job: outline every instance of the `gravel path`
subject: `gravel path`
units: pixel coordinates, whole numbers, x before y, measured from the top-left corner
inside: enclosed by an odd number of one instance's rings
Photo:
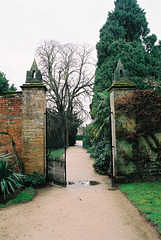
[[[35,198],[30,202],[26,204],[22,204],[11,206],[0,211],[0,240],[84,240],[158,240],[159,238],[156,232],[145,220],[134,207],[119,190],[111,191],[109,190],[110,186],[108,177],[97,175],[93,170],[92,165],[93,161],[82,147],[81,148],[80,143],[76,146],[68,148],[67,155],[67,177],[69,182],[78,183],[70,185],[67,188],[55,187],[40,190]],[[101,184],[93,186],[87,185],[81,185],[79,181],[83,183],[88,180],[91,181],[96,181]]]

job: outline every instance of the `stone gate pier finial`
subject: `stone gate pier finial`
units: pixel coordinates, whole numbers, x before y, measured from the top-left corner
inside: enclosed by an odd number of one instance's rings
[[[35,58],[31,67],[30,71],[27,71],[26,78],[26,83],[42,83],[42,75],[40,71],[37,66],[37,65]]]
[[[129,75],[129,71],[125,69],[120,59],[119,59],[116,69],[114,72],[112,82],[112,84],[108,90],[110,92],[112,89],[117,88],[136,88],[135,84],[130,80]]]
[[[114,74],[114,78],[113,83],[120,82],[129,82],[129,74],[128,70],[125,69],[120,59],[119,59],[116,70],[115,70]]]

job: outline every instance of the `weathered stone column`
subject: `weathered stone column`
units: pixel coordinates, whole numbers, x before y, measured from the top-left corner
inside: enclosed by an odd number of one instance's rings
[[[32,174],[35,170],[39,173],[45,173],[46,159],[46,114],[45,116],[46,108],[46,88],[42,82],[42,77],[40,72],[37,67],[35,60],[34,61],[30,71],[27,71],[26,83],[21,86],[22,90],[22,162],[24,166],[24,172]]]
[[[126,116],[122,115],[122,116],[119,115],[116,109],[116,103],[119,98],[123,98],[127,96],[127,95],[131,95],[136,88],[134,84],[133,83],[129,81],[129,75],[127,70],[125,70],[120,60],[119,61],[117,67],[114,73],[114,77],[112,86],[108,89],[110,96],[111,117],[111,124],[112,152],[113,173],[114,178],[121,177],[121,166],[124,164],[121,156],[121,152],[125,147],[126,149],[127,145],[125,145],[123,141],[119,141],[118,137],[117,136],[117,131],[116,131],[120,124],[124,125],[126,123],[127,125],[127,120]],[[132,128],[135,126],[135,119],[132,119],[129,124],[129,127]]]

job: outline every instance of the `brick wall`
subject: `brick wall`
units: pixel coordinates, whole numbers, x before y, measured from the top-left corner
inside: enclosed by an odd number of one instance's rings
[[[21,137],[22,129],[22,92],[16,92],[12,93],[9,93],[1,95],[0,96],[0,132],[6,132],[12,135],[15,142],[17,151],[20,158],[21,160],[22,154],[22,135]],[[10,153],[14,155],[11,143],[9,136],[3,134],[2,136],[0,133],[0,152],[6,153]]]
[[[46,114],[45,116],[46,108],[46,89],[43,84],[39,84],[38,86],[30,84],[25,84],[21,87],[23,92],[17,92],[0,95],[0,132],[9,134],[13,137],[18,155],[22,164],[23,172],[32,174],[35,170],[40,173],[45,173],[46,161]],[[14,153],[11,140],[9,136],[4,134],[0,134],[0,153],[5,153],[12,154],[14,160],[15,160]]]

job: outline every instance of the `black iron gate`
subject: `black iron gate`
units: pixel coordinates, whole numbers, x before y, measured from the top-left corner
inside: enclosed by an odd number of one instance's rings
[[[48,109],[46,109],[46,150],[47,154],[46,161],[46,172],[47,180],[52,183],[58,185],[66,187],[66,129],[65,118],[61,117],[57,114]],[[64,148],[64,153],[63,155],[59,157],[55,157],[53,154],[54,149],[60,149]]]

